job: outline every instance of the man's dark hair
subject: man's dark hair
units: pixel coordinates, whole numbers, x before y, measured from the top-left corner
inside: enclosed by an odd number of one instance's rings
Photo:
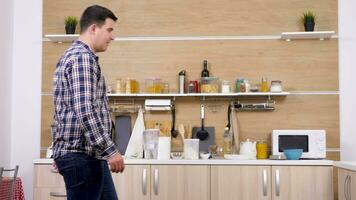
[[[106,8],[98,5],[94,5],[87,8],[86,8],[81,17],[80,22],[80,31],[81,33],[85,31],[90,25],[95,24],[99,26],[100,27],[104,24],[106,19],[109,18],[110,18],[115,21],[117,20],[117,18],[114,14],[113,12]]]

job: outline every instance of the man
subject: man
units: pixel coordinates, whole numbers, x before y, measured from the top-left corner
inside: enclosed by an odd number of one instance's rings
[[[115,172],[123,172],[124,168],[123,158],[118,152],[111,139],[110,134],[112,127],[111,117],[109,112],[105,81],[102,75],[98,57],[96,53],[105,51],[110,43],[114,38],[113,31],[113,27],[117,18],[109,9],[95,5],[87,8],[83,13],[80,20],[80,25],[81,31],[78,40],[74,41],[69,49],[63,54],[58,63],[55,72],[53,90],[55,111],[54,115],[53,138],[53,153],[54,160],[59,172],[63,177],[65,182],[68,200],[108,199],[112,200],[117,198],[110,171]]]

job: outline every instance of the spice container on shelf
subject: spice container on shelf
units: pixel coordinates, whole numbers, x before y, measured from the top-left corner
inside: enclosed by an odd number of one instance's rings
[[[148,93],[161,93],[162,91],[162,82],[160,78],[146,78],[145,81],[145,92]]]
[[[198,93],[199,91],[199,85],[197,80],[191,80],[190,82],[189,80],[188,89],[188,93]]]
[[[266,77],[262,77],[261,86],[261,92],[268,92],[268,87],[267,78]]]
[[[244,83],[244,78],[239,77],[236,79],[235,92],[239,93],[237,92],[241,92],[241,83]]]
[[[121,94],[119,93],[123,93],[123,91],[124,87],[125,87],[123,82],[121,78],[118,78],[116,81],[116,88],[115,92]]]
[[[200,89],[201,93],[219,93],[219,79],[216,77],[202,77],[200,81]]]
[[[250,84],[248,80],[244,80],[245,86],[245,92],[250,92],[251,85]]]
[[[270,91],[273,92],[282,92],[282,82],[279,80],[274,80],[272,81],[271,82]]]
[[[221,86],[221,92],[224,93],[230,93],[230,82],[226,80],[223,80]]]

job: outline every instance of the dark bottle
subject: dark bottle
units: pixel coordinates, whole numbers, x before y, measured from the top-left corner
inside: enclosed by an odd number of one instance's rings
[[[206,60],[204,60],[203,65],[204,68],[201,73],[201,77],[209,77],[208,65],[208,61]]]

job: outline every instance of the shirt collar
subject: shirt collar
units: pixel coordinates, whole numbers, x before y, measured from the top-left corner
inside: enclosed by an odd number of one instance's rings
[[[92,50],[88,45],[77,39],[77,41],[76,39],[73,43],[76,45],[79,45],[83,47],[91,54],[93,55],[91,56],[94,56],[97,61],[98,59],[98,57]]]

